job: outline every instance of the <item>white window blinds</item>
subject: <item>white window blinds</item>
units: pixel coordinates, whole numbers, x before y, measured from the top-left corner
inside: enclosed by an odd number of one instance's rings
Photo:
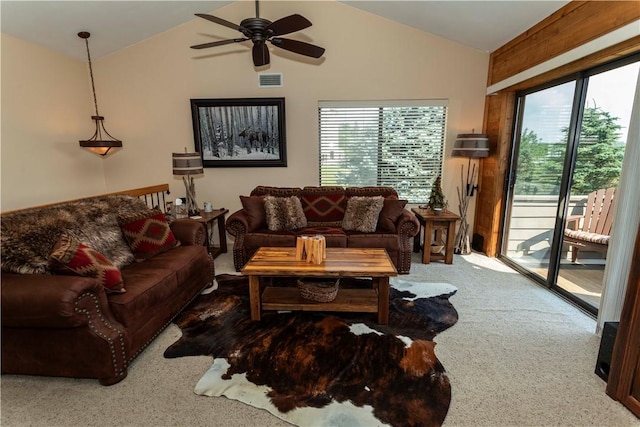
[[[320,185],[365,186],[390,186],[396,189],[401,199],[407,199],[411,203],[423,203],[427,201],[432,184],[437,176],[442,174],[446,128],[447,100],[422,100],[418,101],[345,101],[319,102],[320,168]]]

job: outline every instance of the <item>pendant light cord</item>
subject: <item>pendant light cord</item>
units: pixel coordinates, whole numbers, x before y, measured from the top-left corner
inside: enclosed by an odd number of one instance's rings
[[[90,53],[88,43],[88,38],[85,38],[85,42],[86,46],[88,59],[89,63],[89,68],[93,95],[96,114],[96,116],[99,116],[97,100],[94,82],[94,79],[92,69],[92,65]]]

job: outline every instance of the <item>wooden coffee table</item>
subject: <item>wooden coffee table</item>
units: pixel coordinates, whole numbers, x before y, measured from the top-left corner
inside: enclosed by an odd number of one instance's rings
[[[262,310],[338,311],[343,312],[369,312],[378,314],[378,323],[387,325],[389,314],[389,277],[397,276],[397,271],[385,250],[377,248],[327,248],[325,261],[319,265],[295,260],[295,248],[275,247],[262,247],[254,254],[240,272],[249,277],[251,320],[260,320]],[[261,296],[260,291],[260,279],[266,277],[321,277],[325,278],[370,277],[373,283],[371,289],[339,289],[335,300],[325,303],[303,299],[296,287],[266,287]]]

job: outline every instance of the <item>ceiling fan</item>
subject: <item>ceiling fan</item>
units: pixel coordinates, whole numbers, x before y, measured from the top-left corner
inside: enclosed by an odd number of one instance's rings
[[[239,25],[208,14],[195,14],[197,16],[215,23],[240,31],[244,37],[212,42],[191,46],[192,49],[203,49],[251,40],[253,44],[252,52],[253,62],[256,67],[269,64],[270,60],[269,50],[266,44],[267,41],[277,47],[299,54],[319,59],[326,52],[324,48],[304,42],[280,37],[280,36],[291,33],[310,27],[312,23],[301,15],[297,14],[290,15],[272,22],[259,16],[259,7],[258,0],[255,1],[256,17],[243,19]]]

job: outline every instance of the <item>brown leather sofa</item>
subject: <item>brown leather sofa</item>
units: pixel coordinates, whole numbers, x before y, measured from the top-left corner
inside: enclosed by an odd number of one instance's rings
[[[97,278],[53,274],[47,270],[47,250],[54,245],[56,235],[65,231],[83,235],[98,245],[101,241],[124,239],[115,219],[119,212],[148,208],[140,199],[124,196],[108,196],[19,211],[2,215],[2,275],[1,279],[2,327],[2,373],[94,378],[104,385],[117,383],[126,377],[128,365],[171,321],[179,312],[213,280],[214,272],[213,262],[204,245],[205,231],[201,223],[191,220],[178,220],[171,223],[170,228],[180,244],[141,262],[130,259],[120,268],[126,293],[107,293]]]
[[[327,247],[382,248],[386,249],[399,274],[409,274],[411,265],[412,239],[420,230],[419,222],[411,212],[404,208],[404,201],[391,217],[385,215],[386,204],[381,213],[375,232],[346,231],[341,227],[349,198],[356,196],[365,197],[384,196],[385,202],[398,199],[397,191],[390,187],[351,187],[329,186],[315,187],[311,186],[300,188],[258,186],[251,191],[250,196],[254,198],[267,196],[282,197],[299,196],[308,225],[299,229],[284,231],[270,231],[264,221],[256,221],[253,213],[244,208],[233,213],[226,221],[226,231],[235,238],[233,252],[235,270],[239,271],[259,247],[267,246],[278,247],[294,247],[298,235],[321,234],[325,236]]]

